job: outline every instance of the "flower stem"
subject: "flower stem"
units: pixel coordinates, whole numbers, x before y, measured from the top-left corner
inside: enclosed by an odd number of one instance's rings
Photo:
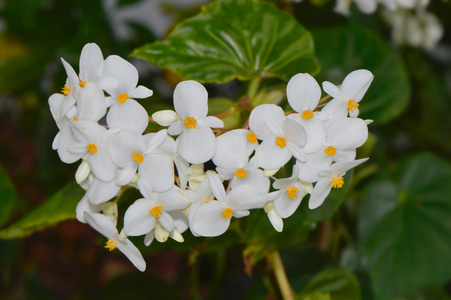
[[[294,294],[291,286],[288,280],[284,267],[282,260],[278,251],[271,252],[267,256],[268,262],[272,265],[272,270],[283,300],[294,300]]]

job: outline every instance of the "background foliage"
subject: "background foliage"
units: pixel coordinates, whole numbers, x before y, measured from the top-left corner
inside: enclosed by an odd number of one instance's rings
[[[0,289],[5,299],[103,299],[146,298],[150,293],[156,299],[280,299],[284,297],[274,280],[273,267],[282,262],[296,299],[308,300],[401,299],[449,299],[451,292],[451,184],[451,123],[448,113],[451,108],[451,26],[449,2],[431,1],[430,10],[437,14],[445,29],[445,36],[433,51],[390,44],[390,31],[378,14],[367,16],[354,9],[348,19],[333,13],[334,1],[256,1],[234,0],[213,2],[202,8],[192,1],[185,1],[183,7],[164,1],[127,0],[119,1],[5,0],[0,11],[3,27],[0,37],[0,232]],[[59,59],[63,57],[76,67],[81,49],[86,42],[97,42],[105,55],[117,54],[130,59],[140,69],[140,82],[154,90],[154,96],[141,102],[150,113],[170,107],[173,87],[182,79],[195,79],[209,84],[210,110],[214,114],[226,111],[225,126],[231,128],[245,122],[250,111],[240,98],[247,93],[251,104],[277,103],[286,108],[285,89],[287,79],[299,72],[310,72],[320,82],[326,80],[339,84],[350,71],[361,68],[370,69],[376,77],[360,106],[362,118],[374,119],[368,141],[359,151],[358,157],[372,157],[366,164],[347,174],[350,184],[331,194],[320,208],[310,211],[305,199],[296,213],[285,221],[283,233],[275,232],[263,211],[253,212],[249,218],[237,220],[225,235],[214,239],[193,237],[187,232],[182,245],[171,241],[146,248],[136,240],[150,267],[144,274],[134,270],[125,257],[106,252],[101,238],[89,227],[74,220],[74,207],[84,193],[74,182],[75,165],[63,165],[50,145],[57,130],[46,103],[49,95],[59,91],[65,80],[65,74]],[[157,13],[168,26],[165,30],[126,12],[134,7],[146,14]],[[138,195],[129,189],[121,199],[122,205],[130,204]]]

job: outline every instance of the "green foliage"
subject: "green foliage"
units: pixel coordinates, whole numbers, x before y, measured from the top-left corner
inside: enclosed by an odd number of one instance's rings
[[[0,193],[1,197],[0,206],[0,226],[4,224],[7,220],[14,206],[14,202],[16,198],[16,193],[15,189],[8,176],[5,170],[0,166]]]
[[[272,5],[255,0],[233,0],[231,1],[216,1],[204,7],[201,13],[178,24],[166,40],[141,47],[133,52],[134,56],[146,59],[151,63],[160,67],[170,69],[184,79],[193,79],[204,83],[211,82],[222,83],[237,78],[241,80],[248,80],[258,77],[279,77],[286,80],[297,73],[304,72],[315,74],[320,70],[314,53],[312,36],[293,17],[277,9]]]
[[[360,118],[374,120],[377,125],[387,123],[400,116],[408,106],[410,98],[410,86],[407,73],[401,55],[375,32],[351,23],[350,25],[335,27],[313,31],[317,56],[323,70],[316,80],[321,81],[327,80],[337,85],[341,84],[346,75],[355,69],[369,69],[374,75],[374,79],[368,91],[360,104]]]
[[[360,286],[356,277],[351,273],[343,269],[326,269],[318,274],[307,283],[301,294],[296,297],[296,300],[361,300],[360,291]]]
[[[450,200],[451,186],[448,180],[451,176],[451,166],[445,161],[430,154],[420,154],[403,162],[399,170],[395,175],[394,180],[380,180],[369,185],[364,191],[362,202],[359,213],[359,235],[368,256],[369,269],[377,299],[392,299],[397,296],[409,293],[422,286],[442,284],[451,278],[451,255],[451,242],[449,238],[451,234],[451,204]]]
[[[22,238],[42,229],[55,225],[65,220],[74,219],[75,217],[75,209],[77,204],[83,196],[84,192],[74,181],[65,186],[52,197],[44,203],[33,210],[27,215],[12,225],[0,231],[0,239],[7,239]]]

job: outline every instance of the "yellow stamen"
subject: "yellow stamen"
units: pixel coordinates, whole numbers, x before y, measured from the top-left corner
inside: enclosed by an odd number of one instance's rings
[[[288,188],[288,198],[293,199],[295,199],[296,198],[298,193],[299,193],[299,188],[292,186],[293,187]]]
[[[62,91],[63,95],[68,95],[71,91],[70,87],[66,85],[64,85],[64,88],[63,86]]]
[[[120,103],[125,103],[129,98],[128,94],[124,93],[121,94],[120,93],[117,99],[117,102]]]
[[[75,115],[73,119],[75,120],[73,121],[78,121],[78,119]]]
[[[231,218],[234,211],[234,210],[230,208],[227,208],[222,211],[222,215],[227,221],[229,217],[230,218]]]
[[[348,100],[347,105],[347,106],[350,111],[354,111],[355,109],[359,107],[359,104],[354,102],[357,100]]]
[[[144,158],[142,154],[140,153],[134,152],[133,155],[133,160],[139,164],[142,163]]]
[[[85,87],[87,82],[85,80],[81,80],[79,83],[79,85],[82,89],[83,88]]]
[[[247,174],[247,172],[242,168],[238,168],[240,169],[237,169],[234,173],[237,177],[238,178],[246,178]]]
[[[343,186],[344,182],[343,177],[334,177],[331,183],[332,187],[335,188],[341,188]]]
[[[306,120],[311,119],[309,118],[313,118],[313,116],[314,116],[312,111],[308,110],[305,110],[301,115],[302,118]]]
[[[109,249],[109,251],[112,251],[117,248],[116,244],[114,240],[108,240],[106,243],[105,248]]]
[[[257,137],[255,133],[249,132],[247,134],[247,140],[251,142],[253,144],[257,142]]]
[[[197,122],[195,118],[193,117],[189,117],[187,116],[182,124],[185,125],[186,128],[191,129],[197,129]]]
[[[87,151],[91,154],[97,153],[98,149],[96,145],[94,144],[88,144],[87,147]]]
[[[207,203],[211,201],[215,199],[213,198],[209,198],[211,199],[207,199],[206,198],[205,203]]]
[[[149,210],[149,212],[154,216],[152,217],[159,218],[160,218],[163,211],[162,208],[162,206],[156,206]]]
[[[333,146],[329,146],[324,150],[324,154],[325,153],[329,156],[335,155],[336,153],[336,148],[332,147]]]
[[[281,137],[276,137],[276,146],[277,144],[280,148],[284,148],[286,146],[286,142],[285,138]]]

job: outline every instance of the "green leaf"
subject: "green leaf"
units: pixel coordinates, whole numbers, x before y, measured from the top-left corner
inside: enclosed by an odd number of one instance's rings
[[[359,282],[353,274],[343,269],[328,269],[322,271],[313,278],[309,282],[300,295],[295,298],[298,300],[359,300],[361,299]]]
[[[205,83],[209,82],[224,83],[236,78],[243,80],[249,80],[259,76],[266,77],[279,77],[286,80],[298,73],[307,72],[315,75],[319,70],[319,65],[314,54],[313,41],[309,32],[305,29],[291,16],[279,10],[273,5],[255,0],[224,0],[214,2],[204,7],[199,14],[178,24],[166,40],[149,44],[135,50],[132,55],[145,59],[157,66],[171,70],[184,79],[192,79]]]
[[[451,279],[451,238],[451,204],[450,200],[451,186],[448,179],[451,178],[451,166],[445,161],[431,154],[418,155],[403,162],[394,180],[384,180],[374,182],[365,188],[359,212],[358,229],[360,238],[368,257],[368,265],[374,291],[377,299],[393,299],[397,296],[404,295],[426,285],[440,285]]]
[[[402,114],[408,106],[411,92],[407,73],[401,57],[393,48],[374,31],[360,27],[354,24],[326,29],[320,29],[313,31],[318,58],[322,67],[322,71],[317,78],[319,82],[327,80],[339,86],[348,73],[357,69],[369,69],[374,75],[374,79],[368,91],[360,103],[360,117],[364,119],[372,119],[378,124],[388,123]]]
[[[69,184],[68,184],[60,190],[52,197],[44,203],[33,210],[27,215],[17,222],[9,227],[0,231],[0,239],[6,239],[21,238],[30,235],[35,232],[51,226],[55,225],[64,220],[74,219],[76,215],[75,213],[76,205],[84,195],[84,191],[74,182]]]
[[[329,195],[321,206],[317,208],[312,210],[308,208],[308,198],[304,199],[303,200],[298,210],[300,210],[300,214],[299,218],[312,222],[318,222],[326,220],[331,218],[338,209],[343,202],[352,180],[354,171],[350,169],[344,177],[344,187],[337,189],[332,189]]]
[[[14,205],[14,201],[16,198],[16,194],[15,189],[8,176],[5,170],[0,166],[0,193],[1,197],[0,206],[0,226],[4,224],[8,219]]]

